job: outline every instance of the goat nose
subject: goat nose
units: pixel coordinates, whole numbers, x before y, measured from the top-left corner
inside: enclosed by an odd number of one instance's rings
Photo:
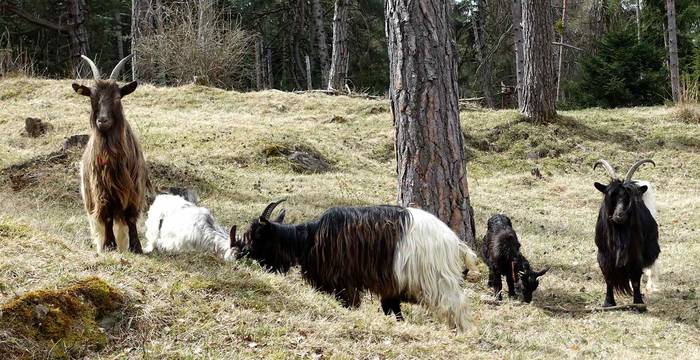
[[[107,122],[107,118],[102,116],[101,116],[97,118],[97,123],[103,123]]]

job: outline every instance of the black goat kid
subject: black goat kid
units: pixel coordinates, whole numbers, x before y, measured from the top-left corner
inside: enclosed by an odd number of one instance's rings
[[[498,214],[489,218],[487,233],[484,238],[482,252],[485,261],[489,267],[490,273],[488,285],[494,288],[495,295],[501,300],[502,281],[500,276],[505,276],[508,287],[509,297],[516,297],[515,288],[516,284],[520,287],[525,303],[531,302],[533,293],[537,288],[539,284],[538,278],[545,274],[550,268],[537,272],[532,270],[527,260],[520,252],[520,244],[516,234],[512,227],[511,221],[506,215]]]
[[[652,267],[661,252],[658,241],[658,226],[654,216],[655,210],[653,191],[650,183],[644,182],[632,181],[632,174],[644,163],[655,164],[650,160],[642,160],[633,165],[626,175],[624,180],[620,180],[611,165],[606,160],[599,160],[594,167],[602,165],[610,177],[610,183],[606,185],[597,182],[593,185],[605,195],[600,207],[596,226],[595,241],[598,251],[598,262],[605,279],[607,288],[603,307],[615,306],[614,291],[633,295],[634,304],[643,304],[640,286],[643,269]]]

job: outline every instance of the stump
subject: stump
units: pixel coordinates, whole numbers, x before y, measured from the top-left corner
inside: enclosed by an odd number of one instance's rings
[[[40,136],[44,134],[49,131],[53,127],[48,123],[44,123],[41,119],[29,117],[25,121],[25,130],[28,136],[35,138]]]

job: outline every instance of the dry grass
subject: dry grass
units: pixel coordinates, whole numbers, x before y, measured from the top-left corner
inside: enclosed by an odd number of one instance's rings
[[[207,255],[143,256],[113,253],[97,256],[91,246],[77,188],[75,160],[27,167],[29,182],[14,192],[6,173],[0,174],[0,224],[16,230],[0,236],[0,303],[28,291],[63,286],[83,277],[96,276],[119,288],[129,299],[128,315],[111,335],[109,345],[93,356],[103,358],[239,358],[243,357],[432,358],[681,358],[700,353],[699,234],[700,172],[700,128],[676,119],[671,108],[566,111],[559,124],[536,126],[519,121],[516,111],[471,111],[462,113],[469,159],[470,192],[477,214],[477,234],[483,234],[485,221],[493,212],[509,213],[524,244],[524,251],[535,267],[552,266],[530,306],[508,301],[496,307],[478,300],[487,293],[485,269],[467,285],[473,292],[473,329],[458,335],[417,306],[405,306],[407,322],[399,324],[381,314],[377,299],[368,297],[359,310],[344,310],[330,297],[311,290],[296,273],[286,277],[261,271],[257,265],[247,262],[227,264]],[[244,225],[271,200],[285,198],[290,221],[304,221],[331,205],[389,203],[395,200],[392,123],[384,102],[317,95],[296,95],[282,92],[236,93],[201,87],[159,88],[145,85],[124,101],[127,116],[138,132],[149,159],[157,165],[156,182],[161,186],[186,183],[197,187],[204,202],[223,223]],[[594,160],[603,157],[624,168],[640,157],[653,157],[659,167],[641,169],[637,175],[657,184],[662,252],[660,259],[661,291],[646,296],[650,312],[564,313],[546,311],[542,306],[591,307],[603,302],[604,284],[596,263],[593,228],[600,197],[591,184],[606,178],[590,169]],[[65,136],[87,132],[88,100],[73,94],[69,81],[49,81],[22,78],[0,80],[0,169],[55,151]],[[272,143],[312,148],[333,163],[333,171],[316,175],[295,173],[289,163],[266,155]],[[37,140],[20,135],[26,116],[38,117],[55,125],[53,131]],[[542,180],[530,175],[532,167],[541,169]],[[619,303],[629,303],[632,299],[619,297]],[[346,122],[329,121],[340,115]]]

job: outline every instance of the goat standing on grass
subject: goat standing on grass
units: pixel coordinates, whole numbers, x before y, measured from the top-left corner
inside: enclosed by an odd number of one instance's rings
[[[538,278],[546,273],[550,268],[537,272],[532,270],[527,260],[520,252],[520,244],[516,234],[512,227],[511,221],[506,215],[496,214],[489,219],[487,225],[487,232],[484,236],[482,254],[490,270],[488,285],[494,288],[495,294],[500,301],[502,297],[501,293],[502,287],[501,276],[505,276],[510,298],[515,298],[515,283],[519,284],[522,290],[523,300],[527,303],[531,302],[533,293],[537,288],[539,283]]]
[[[605,195],[600,208],[596,226],[595,240],[598,250],[598,262],[605,279],[607,288],[604,307],[615,306],[614,291],[633,295],[633,304],[643,304],[640,288],[640,283],[643,269],[652,267],[660,252],[658,241],[658,226],[655,218],[656,210],[653,190],[650,183],[633,181],[632,176],[639,167],[646,163],[656,164],[650,160],[641,160],[634,164],[625,176],[624,180],[620,180],[611,165],[606,160],[600,160],[594,165],[594,169],[601,165],[605,168],[610,178],[610,183],[606,185],[597,182],[593,185]],[[650,274],[649,281],[653,282],[655,275]]]
[[[276,271],[287,272],[290,267],[299,264],[304,278],[317,289],[334,295],[346,307],[359,307],[363,291],[368,291],[380,295],[383,312],[388,315],[393,313],[398,320],[403,320],[399,304],[403,301],[423,303],[433,312],[447,319],[450,324],[462,330],[468,326],[467,306],[468,300],[461,287],[463,280],[462,275],[465,265],[472,270],[476,270],[476,255],[448,226],[431,214],[419,209],[393,206],[347,207],[330,208],[316,220],[296,225],[281,224],[268,219],[280,201],[268,205],[259,218],[253,221],[249,229],[244,235],[242,252]]]
[[[108,80],[101,80],[99,71],[93,61],[83,55],[82,57],[91,67],[95,82],[93,88],[73,83],[72,87],[78,94],[90,97],[91,103],[90,127],[91,135],[83,155],[80,169],[81,179],[81,193],[88,216],[90,225],[98,252],[115,247],[120,251],[143,252],[138,237],[136,224],[145,201],[148,181],[147,169],[143,154],[137,140],[124,116],[121,99],[135,90],[137,86],[136,80],[121,87],[116,82],[120,71],[132,55],[121,60],[113,70]]]
[[[147,242],[143,249],[146,254],[156,249],[163,252],[176,253],[196,250],[211,252],[227,261],[235,260],[236,250],[241,245],[237,243],[235,225],[231,228],[230,233],[226,232],[214,218],[209,210],[186,200],[182,197],[170,194],[162,194],[157,196],[154,202],[149,209],[146,224],[146,236]]]

